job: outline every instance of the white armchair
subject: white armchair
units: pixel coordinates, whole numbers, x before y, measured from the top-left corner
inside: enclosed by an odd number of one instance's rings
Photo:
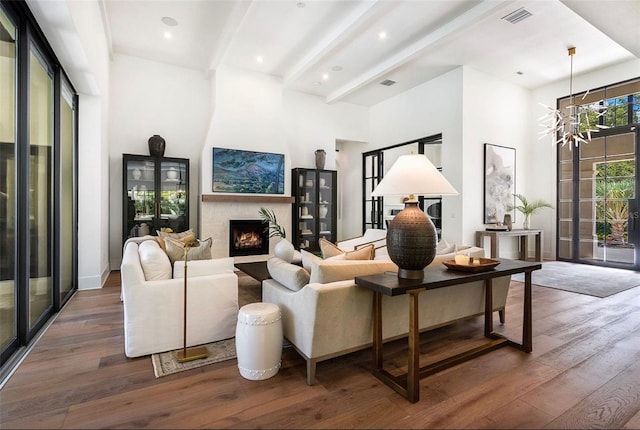
[[[139,253],[139,244],[131,241],[125,245],[121,267],[122,291],[124,314],[125,354],[129,357],[134,357],[181,348],[183,344],[183,300],[184,294],[183,261],[176,261],[172,278],[147,281]],[[238,305],[238,281],[234,269],[232,258],[188,261],[187,334],[187,346],[193,346],[233,337],[237,321]]]

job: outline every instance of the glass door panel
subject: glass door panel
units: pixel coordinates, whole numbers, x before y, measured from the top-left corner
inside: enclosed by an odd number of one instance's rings
[[[53,196],[52,189],[53,107],[53,80],[47,68],[33,49],[30,54],[29,97],[29,145],[30,149],[28,206],[29,210],[29,244],[30,248],[29,283],[29,307],[28,312],[29,330],[34,329],[41,318],[53,307],[52,251],[52,232]]]
[[[16,249],[15,219],[16,203],[16,180],[15,157],[16,138],[15,134],[16,124],[16,29],[0,7],[0,352],[4,353],[10,345],[17,340],[17,315],[15,257]]]
[[[318,233],[319,237],[324,237],[325,239],[335,243],[337,239],[332,233],[337,231],[337,220],[333,217],[334,211],[333,207],[336,202],[332,197],[332,193],[336,186],[334,183],[334,172],[328,171],[318,171],[319,178],[318,182]]]
[[[175,232],[183,232],[188,224],[187,216],[188,212],[188,163],[176,161],[161,161],[160,184],[160,222],[159,224],[161,228],[170,228]]]
[[[152,233],[151,228],[154,224],[155,212],[155,160],[148,158],[144,159],[132,160],[126,163],[127,183],[126,187],[128,199],[127,212],[127,231],[123,232],[126,240],[127,235],[136,236],[141,236]]]
[[[630,208],[634,208],[637,199],[636,186],[636,153],[636,132],[631,132],[596,138],[587,145],[580,145],[579,162],[580,175],[579,188],[579,258],[583,260],[607,263],[636,265],[635,250],[637,246],[637,239],[630,234]]]

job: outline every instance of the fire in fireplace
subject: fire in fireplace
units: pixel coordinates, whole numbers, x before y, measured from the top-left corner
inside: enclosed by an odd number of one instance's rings
[[[269,254],[269,237],[266,223],[261,220],[230,220],[230,225],[229,256],[241,256]]]

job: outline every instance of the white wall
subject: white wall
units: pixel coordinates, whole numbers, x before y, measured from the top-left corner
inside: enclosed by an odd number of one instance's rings
[[[110,109],[109,98],[109,54],[98,3],[94,1],[85,2],[67,2],[71,19],[81,42],[82,52],[71,52],[70,55],[81,57],[88,67],[82,83],[71,81],[79,91],[79,105],[78,200],[78,289],[101,288],[109,273],[109,204],[108,200],[109,180],[108,146],[109,132],[108,122]],[[65,52],[69,55],[68,48],[63,45],[56,48]]]
[[[441,76],[372,107],[369,116],[369,143],[364,151],[368,151],[441,133],[443,137],[442,152],[443,174],[458,191],[463,194],[463,184],[461,155],[462,151],[462,68],[458,68]],[[349,190],[349,199],[345,199],[345,212],[358,217],[358,223],[350,222],[351,231],[343,231],[346,237],[356,236],[361,233],[362,214],[362,193],[361,189],[362,173],[361,150],[358,161],[352,159],[359,154],[350,154],[349,164],[358,168],[357,175],[353,175],[354,184],[358,184],[358,189]],[[461,196],[443,197],[443,224],[444,238],[452,242],[461,243],[462,237]]]
[[[463,82],[463,150],[462,154],[463,168],[463,178],[462,213],[464,217],[462,236],[464,243],[473,244],[475,240],[475,231],[484,229],[484,144],[488,143],[516,149],[516,179],[515,193],[522,192],[531,178],[528,166],[530,159],[527,155],[529,151],[529,136],[536,119],[530,112],[531,91],[498,79],[469,67],[465,67]],[[502,240],[501,245],[501,257],[516,259],[518,255],[514,240]],[[516,214],[516,223],[514,228],[522,228],[522,214]],[[545,242],[550,242],[548,234]],[[546,250],[550,243],[545,243]]]
[[[201,186],[203,194],[212,194],[212,147],[219,147],[281,153],[285,155],[285,195],[290,197],[290,169],[296,167],[315,168],[315,150],[324,149],[327,154],[325,169],[336,169],[335,148],[338,139],[350,139],[359,140],[367,138],[367,109],[344,103],[328,105],[320,98],[291,91],[284,90],[281,81],[271,76],[221,66],[215,74],[215,109],[201,156],[202,167]],[[265,206],[273,208],[280,223],[291,233],[291,208],[290,204],[254,203],[202,203],[200,228],[203,237],[213,237],[212,253],[215,257],[228,256],[228,219],[258,219],[258,208]]]
[[[196,229],[198,222],[199,188],[200,179],[199,160],[211,112],[211,81],[201,72],[125,55],[115,54],[111,66],[111,102],[109,156],[110,175],[109,212],[111,268],[116,269],[120,267],[122,247],[122,153],[149,155],[148,138],[155,134],[161,135],[166,141],[165,157],[190,158],[190,226]]]
[[[361,157],[362,152],[441,133],[443,137],[442,152],[443,173],[461,195],[454,197],[443,197],[443,237],[451,243],[474,244],[476,230],[483,229],[483,154],[484,142],[517,148],[518,166],[526,162],[524,154],[531,128],[530,101],[530,92],[519,87],[496,79],[468,67],[459,68],[386,101],[372,107],[370,113],[370,143],[366,148],[358,148],[359,152],[349,153],[349,164],[355,165],[354,157]],[[349,213],[358,214],[358,223],[350,222],[351,234],[360,234],[362,194],[359,189],[350,195]],[[361,180],[361,161],[358,159],[358,184]],[[526,180],[518,178],[518,184]]]

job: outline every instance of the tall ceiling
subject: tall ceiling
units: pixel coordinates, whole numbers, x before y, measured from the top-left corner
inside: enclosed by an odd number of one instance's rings
[[[343,101],[370,106],[462,65],[528,88],[534,88],[568,77],[570,64],[567,48],[577,46],[573,69],[574,75],[640,58],[640,0],[260,0],[100,0],[112,51],[212,73],[221,65],[269,74],[281,79],[286,87],[320,96],[328,102]],[[513,12],[528,16],[515,24],[503,18]],[[380,85],[384,80],[394,81],[393,86]]]

